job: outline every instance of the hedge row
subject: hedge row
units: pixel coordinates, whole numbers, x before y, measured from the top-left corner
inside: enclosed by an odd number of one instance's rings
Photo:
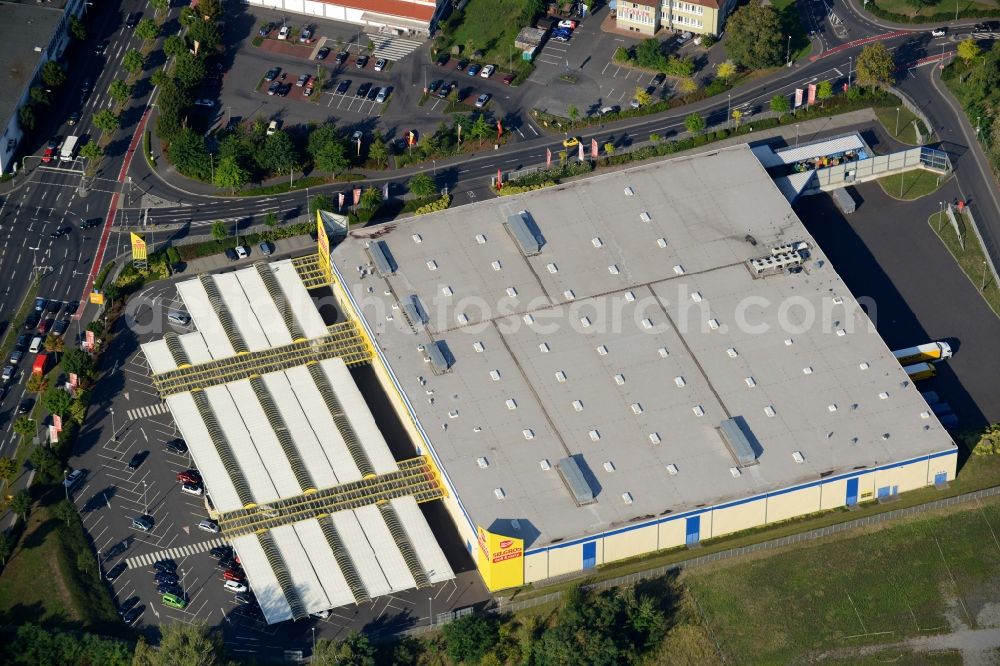
[[[532,185],[505,185],[500,189],[495,191],[499,196],[513,195],[530,191],[537,190],[556,185],[557,181],[549,179]]]
[[[420,215],[444,210],[448,208],[452,199],[450,195],[444,195],[433,202],[424,205],[416,209],[415,214]]]
[[[910,16],[888,11],[880,7],[874,2],[868,2],[866,6],[867,11],[876,16],[883,19],[901,23],[915,24],[951,22],[955,19],[954,11],[938,12],[934,14]],[[959,18],[988,18],[997,15],[997,10],[968,9],[959,12]]]
[[[114,267],[115,264],[114,259],[103,266],[95,280],[93,289],[98,291],[102,289],[109,274]]]

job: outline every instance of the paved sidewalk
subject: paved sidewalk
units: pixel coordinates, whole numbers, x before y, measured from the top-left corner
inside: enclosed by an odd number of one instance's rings
[[[987,19],[983,17],[967,19],[960,18],[958,21],[915,23],[896,22],[883,19],[869,12],[863,8],[863,3],[856,0],[844,0],[853,12],[868,22],[887,29],[898,30],[905,30],[917,32],[925,32],[940,24],[945,24],[952,28],[965,27],[970,27]]]
[[[231,261],[223,254],[219,254],[192,260],[188,262],[182,275],[193,275],[205,272],[216,272],[229,268],[240,268],[266,258],[257,246],[249,247],[250,253],[248,258],[235,261]],[[272,241],[275,248],[274,254],[297,256],[311,252],[315,252],[316,242],[307,234]]]

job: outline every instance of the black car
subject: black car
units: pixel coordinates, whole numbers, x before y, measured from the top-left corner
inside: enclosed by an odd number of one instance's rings
[[[157,573],[154,577],[155,582],[159,585],[164,583],[168,584],[175,585],[180,581],[177,575],[173,573]]]
[[[125,614],[122,619],[126,625],[130,626],[134,624],[142,614],[144,610],[144,606],[137,606]]]
[[[339,83],[335,90],[335,94],[342,95],[346,94],[349,89],[351,84],[351,80],[346,80]]]
[[[227,555],[227,556],[220,558],[217,563],[217,567],[223,569],[228,569],[230,568],[239,567],[239,565],[232,556]]]
[[[119,616],[123,617],[130,611],[138,605],[140,601],[139,597],[133,596],[126,600],[119,606],[118,611]]]
[[[173,574],[176,570],[176,564],[173,560],[165,559],[157,561],[153,564],[153,568],[159,573],[168,573]]]
[[[459,71],[464,71],[465,69],[468,65],[468,61],[464,59],[460,59],[457,64],[456,66],[456,70]]]
[[[376,99],[382,87],[377,86],[373,86],[368,92],[367,96],[367,100],[372,101]]]
[[[436,64],[438,66],[443,66],[447,64],[450,59],[450,55],[446,53],[443,53],[437,57]]]
[[[128,14],[125,21],[125,25],[127,28],[134,29],[137,25],[141,17],[141,12],[133,12]]]
[[[433,93],[439,89],[445,82],[442,80],[434,80],[429,84],[428,91],[429,93]]]
[[[50,237],[55,238],[59,238],[65,235],[66,233],[62,228],[58,228],[49,234]]]
[[[664,82],[666,77],[664,73],[659,73],[652,79],[652,85],[660,85]]]
[[[175,439],[167,442],[165,446],[166,450],[173,453],[183,454],[187,453],[188,449],[183,439]],[[235,256],[235,251],[232,252]]]
[[[363,69],[367,64],[369,60],[369,56],[365,55],[360,55],[356,60],[356,68]]]
[[[105,574],[105,578],[108,582],[112,582],[116,580],[126,570],[127,566],[125,562],[120,562],[111,569]]]
[[[349,55],[347,51],[342,51],[337,53],[335,60],[336,64],[342,64],[348,59]]]
[[[96,227],[102,224],[103,220],[100,218],[92,218],[85,221],[80,224],[80,229],[84,230]]]
[[[111,559],[120,555],[124,553],[128,548],[129,544],[127,539],[119,542],[112,547],[104,556],[105,560]]]
[[[974,26],[974,32],[991,32],[997,29],[998,25],[997,21],[989,21],[985,22],[979,23]]]
[[[226,248],[225,252],[225,256],[231,261],[237,261],[238,259],[235,249],[231,248]]]
[[[60,319],[54,324],[51,332],[56,335],[63,335],[68,328],[70,323],[69,319]]]
[[[211,549],[210,553],[212,557],[218,558],[229,557],[233,553],[232,549],[228,546],[216,546]]]
[[[26,414],[30,412],[34,405],[34,399],[30,398],[26,398],[20,402],[17,411],[18,414]]]
[[[24,329],[29,330],[34,329],[38,324],[40,320],[40,313],[36,312],[31,312],[27,317],[24,324]]]
[[[67,123],[69,126],[73,126],[77,124],[81,118],[81,114],[78,110],[70,113],[67,119]]]
[[[149,451],[141,451],[133,455],[129,462],[127,467],[129,471],[136,471],[149,454]]]
[[[95,46],[95,54],[100,55],[104,55],[109,45],[109,40],[103,40],[98,42]]]
[[[70,301],[67,305],[65,310],[65,314],[71,316],[76,313],[79,308],[80,303],[77,299],[73,301]]]
[[[169,593],[183,598],[183,591],[178,585],[174,584],[166,583],[162,583],[157,586],[157,593],[162,595]]]
[[[370,90],[373,84],[367,82],[360,85],[356,93],[356,97],[361,98],[365,98]]]
[[[267,94],[271,96],[278,94],[282,87],[282,84],[278,81],[273,81],[269,86],[267,90]]]
[[[450,91],[453,85],[456,86],[458,84],[453,82],[452,84],[447,84],[441,85],[437,92],[437,96],[442,99],[446,98]]]
[[[292,87],[290,83],[282,84],[276,94],[281,97],[287,96],[290,91]]]
[[[27,334],[23,334],[19,336],[15,345],[15,348],[21,350],[26,350],[29,344],[30,344],[31,336]]]
[[[258,34],[262,37],[266,37],[273,30],[274,26],[273,22],[268,22],[260,27]]]
[[[328,56],[331,51],[330,47],[323,47],[317,52],[316,59],[319,60],[325,60]]]
[[[268,82],[274,81],[279,75],[281,71],[281,67],[275,67],[267,71],[264,78],[265,81]]]

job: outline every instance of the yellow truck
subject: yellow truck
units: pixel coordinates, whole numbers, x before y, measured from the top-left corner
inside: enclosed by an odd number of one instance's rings
[[[892,352],[899,363],[905,366],[911,364],[921,362],[938,362],[946,359],[952,357],[952,350],[949,344],[945,342],[931,342],[929,343]]]
[[[911,380],[918,381],[936,376],[936,371],[934,366],[926,362],[921,362],[915,364],[904,366],[904,371],[906,371]]]

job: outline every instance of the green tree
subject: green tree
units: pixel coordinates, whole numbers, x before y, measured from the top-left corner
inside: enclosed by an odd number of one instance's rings
[[[626,64],[629,60],[629,53],[627,49],[623,47],[618,47],[615,51],[613,55],[613,60],[617,63]]]
[[[318,640],[310,663],[317,666],[375,666],[375,648],[370,643],[368,637],[353,631],[347,635],[343,641],[337,642],[326,640]]]
[[[109,87],[109,93],[114,100],[121,104],[129,100],[132,94],[132,86],[122,80],[114,80]]]
[[[326,171],[334,175],[347,169],[349,165],[349,160],[343,143],[339,140],[335,140],[324,144],[313,156],[315,166],[322,171]]]
[[[957,52],[959,56],[967,65],[981,55],[981,49],[971,38],[960,42],[957,48]]]
[[[180,621],[160,625],[161,633],[160,646],[156,649],[137,649],[133,666],[176,666],[180,664],[196,666],[220,666],[228,662],[224,658],[224,648],[221,635],[218,630],[210,629],[203,623],[190,624]]]
[[[165,38],[162,48],[164,52],[167,56],[176,57],[182,54],[188,53],[189,49],[185,40],[183,37],[176,35],[170,35]]]
[[[441,635],[446,647],[447,654],[453,661],[460,662],[477,663],[495,648],[498,638],[498,628],[495,618],[478,615],[467,615],[447,624],[442,630]],[[581,663],[578,658],[563,663]]]
[[[692,94],[698,90],[698,85],[694,78],[687,77],[680,80],[677,85],[678,91],[683,95]]]
[[[171,80],[169,75],[164,71],[160,69],[155,69],[150,78],[151,81],[154,86],[161,87],[169,81]]]
[[[44,340],[44,347],[47,352],[58,354],[64,350],[65,346],[64,338],[61,336],[53,333],[49,333]]]
[[[5,529],[0,529],[0,565],[4,566],[13,553],[14,543]]]
[[[140,39],[147,41],[155,40],[159,35],[160,29],[154,20],[146,18],[140,21],[136,27],[134,33]]]
[[[635,60],[638,65],[645,68],[661,70],[665,69],[667,64],[668,60],[663,52],[661,43],[658,39],[652,38],[642,40],[635,46]]]
[[[567,115],[571,121],[576,122],[580,116],[580,112],[578,108],[574,105],[570,104],[567,108]]]
[[[58,387],[47,390],[43,402],[46,409],[52,414],[62,417],[66,415],[73,399],[67,391]]]
[[[782,63],[785,45],[779,15],[773,7],[763,5],[761,0],[753,0],[734,11],[727,21],[726,30],[726,51],[729,58],[738,66],[748,69],[761,69],[776,66]]]
[[[87,404],[79,399],[75,399],[70,405],[69,414],[69,418],[78,424],[82,424],[86,418]]]
[[[737,68],[735,64],[730,58],[724,61],[719,63],[716,68],[716,73],[718,77],[724,81],[727,81],[735,75],[737,71]]]
[[[85,41],[87,37],[86,25],[76,16],[71,16],[69,20],[69,26],[71,35],[76,39],[80,41]]]
[[[865,45],[856,60],[855,65],[856,80],[859,86],[874,87],[881,83],[892,84],[895,65],[892,54],[883,43],[877,42],[872,44]]]
[[[32,86],[29,91],[29,98],[33,103],[48,106],[51,102],[49,96],[45,89],[39,86]]]
[[[29,104],[25,104],[18,108],[18,117],[20,125],[26,130],[30,130],[34,129],[36,121],[33,107]]]
[[[17,516],[24,520],[25,520],[30,512],[32,503],[30,496],[27,491],[23,489],[15,493],[10,503],[10,508],[14,513]]]
[[[220,0],[200,0],[197,6],[197,9],[200,16],[207,22],[218,20],[223,15],[223,7]]]
[[[81,349],[73,348],[65,353],[62,360],[62,367],[66,372],[75,374],[82,378],[88,378],[92,376],[94,371],[94,362],[92,357],[86,352]]]
[[[613,155],[615,152],[615,147],[614,143],[610,142],[606,142],[603,146],[604,151],[605,155]]]
[[[696,113],[692,113],[686,117],[684,123],[687,131],[694,135],[697,135],[704,131],[706,127],[706,122],[704,117]]]
[[[228,237],[228,230],[225,224],[221,221],[217,221],[212,224],[211,231],[212,237],[217,241],[221,241]]]
[[[188,127],[182,129],[179,134],[172,141],[169,148],[169,157],[178,170],[185,175],[205,181],[210,179],[212,166],[211,159],[205,144],[204,136]]]
[[[483,114],[479,114],[472,123],[468,131],[470,138],[477,139],[479,140],[481,145],[484,139],[492,134],[493,129],[491,125]]]
[[[80,148],[79,153],[81,157],[91,161],[99,159],[104,155],[104,149],[95,141],[89,141]]]
[[[408,183],[408,189],[416,198],[424,198],[429,197],[438,191],[434,182],[430,177],[423,173],[418,173],[411,178]]]
[[[187,90],[191,90],[200,84],[206,76],[207,70],[203,60],[199,57],[185,51],[176,56],[174,70],[174,74],[179,85]]]
[[[221,42],[221,36],[218,28],[214,23],[205,21],[196,21],[189,29],[188,36],[192,41],[197,43],[198,47],[199,53],[208,52],[214,50]]]
[[[655,146],[659,144],[662,140],[662,136],[657,133],[650,133],[649,138],[650,142]]]
[[[775,113],[780,117],[789,112],[790,108],[790,103],[787,95],[776,94],[770,99],[770,110]]]
[[[93,115],[93,122],[96,127],[107,133],[111,133],[119,129],[120,125],[120,116],[109,109],[102,109]]]
[[[380,132],[376,132],[369,147],[369,158],[375,162],[379,168],[387,164],[389,154],[383,137]]]
[[[78,552],[76,560],[77,569],[82,573],[86,575],[97,575],[95,558],[90,554],[89,550],[82,550]]]
[[[35,420],[27,416],[21,416],[14,422],[14,431],[26,438],[29,437],[33,437],[37,432],[37,426]]]
[[[96,337],[102,336],[105,330],[104,323],[99,320],[94,320],[86,325],[86,330],[93,332]]]
[[[28,378],[25,384],[25,387],[28,392],[35,393],[40,393],[45,391],[48,385],[48,380],[46,376],[40,373],[32,373]]]
[[[137,74],[143,69],[145,62],[143,55],[138,50],[132,49],[125,53],[122,60],[122,65],[126,71],[132,74]]]
[[[818,83],[816,93],[817,99],[823,102],[833,96],[833,88],[832,84],[829,80],[825,80]]]
[[[377,188],[369,187],[362,192],[360,200],[361,208],[372,210],[376,209],[382,201],[381,193]]]
[[[18,470],[16,462],[14,458],[10,458],[0,457],[0,479],[8,482],[16,476]]]
[[[181,11],[179,18],[179,23],[184,27],[189,28],[196,23],[201,22],[205,19],[201,16],[193,6],[184,6]]]
[[[33,467],[44,477],[51,480],[61,478],[61,473],[63,468],[60,461],[48,446],[38,445],[33,448],[30,454],[29,459]]]
[[[273,173],[286,173],[298,165],[299,159],[296,148],[289,135],[283,131],[278,131],[266,137],[261,150],[257,154],[258,163],[266,170]]]
[[[314,195],[309,202],[309,212],[311,218],[315,218],[316,212],[320,210],[327,211],[334,211],[334,201],[330,196],[324,195]]]
[[[169,6],[170,0],[150,0],[150,4],[154,10],[154,16],[168,10]]]
[[[43,66],[41,72],[41,78],[46,87],[53,88],[58,88],[64,85],[67,80],[67,75],[61,66],[54,61],[49,60]]]
[[[58,519],[63,521],[67,526],[71,526],[77,521],[78,517],[77,511],[75,505],[71,502],[66,500],[62,500],[55,505],[52,510],[54,516]],[[85,551],[88,556],[90,551]]]
[[[652,95],[646,91],[644,87],[637,87],[634,92],[633,98],[641,106],[646,106],[650,103],[652,99]]]

